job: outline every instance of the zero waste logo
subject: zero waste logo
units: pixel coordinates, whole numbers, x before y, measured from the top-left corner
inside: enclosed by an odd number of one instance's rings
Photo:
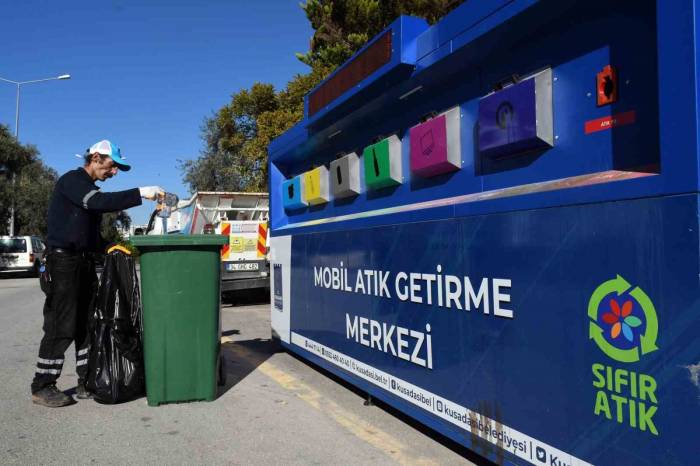
[[[658,349],[656,343],[658,335],[658,323],[656,311],[652,302],[645,292],[639,287],[633,287],[622,277],[618,274],[615,279],[606,281],[596,288],[591,297],[588,304],[589,328],[589,338],[594,340],[600,349],[608,356],[616,361],[628,363],[639,361],[641,355],[645,355]]]
[[[656,344],[659,330],[656,310],[649,296],[638,286],[634,287],[618,274],[616,278],[606,281],[598,286],[591,295],[588,305],[589,327],[589,336],[603,353],[619,363],[636,363],[642,356],[659,349]],[[656,425],[655,416],[658,410],[657,381],[653,376],[625,367],[594,362],[591,368],[593,378],[592,385],[594,389],[594,415],[619,423],[627,423],[630,427],[659,436],[659,431]]]

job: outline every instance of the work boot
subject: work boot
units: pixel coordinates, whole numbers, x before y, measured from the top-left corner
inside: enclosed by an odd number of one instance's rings
[[[84,382],[79,381],[76,388],[76,397],[79,399],[92,399],[94,398],[93,394],[89,391],[88,390]]]
[[[69,396],[57,389],[57,387],[52,384],[32,394],[32,402],[44,406],[53,408],[67,406],[75,403],[75,401]]]

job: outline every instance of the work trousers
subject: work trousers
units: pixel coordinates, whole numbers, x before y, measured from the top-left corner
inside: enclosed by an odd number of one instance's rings
[[[87,375],[88,349],[88,315],[93,306],[97,288],[97,278],[93,258],[86,254],[65,252],[49,251],[45,264],[51,279],[46,288],[46,297],[43,309],[43,330],[44,334],[39,347],[39,355],[35,374],[30,390],[35,393],[45,387],[55,383],[61,373],[64,362],[64,354],[72,342],[75,342],[76,358],[76,369],[79,381],[84,381]]]

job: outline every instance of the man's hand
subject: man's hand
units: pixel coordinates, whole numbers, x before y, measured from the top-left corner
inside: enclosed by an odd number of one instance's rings
[[[150,186],[146,187],[140,187],[139,189],[141,197],[145,199],[152,200],[156,200],[158,195],[162,195],[165,193],[164,189],[158,186]]]

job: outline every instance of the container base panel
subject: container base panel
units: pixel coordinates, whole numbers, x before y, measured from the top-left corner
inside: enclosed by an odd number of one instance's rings
[[[697,434],[700,430],[700,289],[698,195],[683,195],[485,215],[335,232],[292,235],[290,249],[273,260],[273,325],[285,314],[289,324],[276,329],[285,347],[319,365],[467,447],[495,461],[509,460],[517,463],[581,465],[592,464],[693,464],[697,459]]]

